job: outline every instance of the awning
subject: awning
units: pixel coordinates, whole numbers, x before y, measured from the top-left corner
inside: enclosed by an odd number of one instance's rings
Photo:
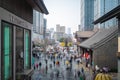
[[[97,33],[90,38],[78,45],[81,47],[89,49],[94,49],[99,47],[103,45],[110,40],[116,36],[117,36],[118,32],[118,27],[112,27],[108,29],[102,29],[97,32]]]
[[[120,5],[110,11],[99,18],[93,22],[94,24],[101,23],[102,23],[112,18],[120,15]]]
[[[49,13],[44,4],[43,0],[26,0],[32,7],[34,9],[40,12],[45,14],[49,14]]]

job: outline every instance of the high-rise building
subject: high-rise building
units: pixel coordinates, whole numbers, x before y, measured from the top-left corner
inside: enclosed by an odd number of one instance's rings
[[[51,35],[51,39],[53,39],[54,29],[55,28],[50,28]]]
[[[39,11],[33,10],[33,32],[34,32],[38,34],[43,34],[43,30],[44,28],[43,29],[44,25],[44,19],[43,14],[38,12]]]
[[[44,18],[44,23],[43,34],[44,39],[46,36],[45,35],[47,27],[47,19]]]
[[[68,28],[67,30],[67,34],[71,34],[71,28]]]
[[[80,25],[78,25],[78,31],[83,31],[83,27]]]
[[[102,16],[114,8],[118,5],[119,5],[118,1],[120,0],[94,0],[94,20],[95,20]],[[97,24],[93,27],[103,28],[106,28],[113,27],[117,25],[117,19],[115,18],[113,18],[101,24]]]
[[[60,24],[57,24],[56,27],[56,32],[54,32],[54,38],[57,42],[58,41],[61,39],[59,38],[63,38],[65,33],[65,26],[60,26]]]
[[[57,24],[56,27],[56,32],[60,32],[65,33],[65,26],[60,26],[60,24]]]
[[[81,0],[81,26],[84,30],[85,31],[89,31],[93,30],[94,26],[92,23],[94,20],[94,0]]]

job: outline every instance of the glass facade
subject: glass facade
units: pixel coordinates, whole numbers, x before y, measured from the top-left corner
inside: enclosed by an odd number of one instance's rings
[[[1,39],[2,43],[2,53],[1,51],[2,55],[1,53],[2,57],[2,71],[1,69],[2,73],[1,71],[2,75],[2,80],[12,80],[13,79],[12,76],[12,60],[13,56],[12,58],[13,54],[12,55],[13,51],[12,49],[13,49],[12,45],[13,47],[12,40],[12,25],[8,24],[4,22],[2,22],[2,32],[1,30],[2,34],[1,32],[2,36],[2,41]]]
[[[39,11],[33,10],[33,32],[40,34],[43,33],[44,20],[44,18],[43,14],[38,12]]]
[[[31,69],[31,31],[15,25],[13,24],[7,23],[9,22],[2,21],[1,26],[1,65],[2,63],[1,70],[1,80],[13,80],[14,73],[14,69],[16,72],[17,73],[23,72],[26,69]],[[22,80],[24,79],[20,79],[22,78],[17,76],[19,75],[15,74],[16,75],[16,79]],[[14,64],[16,67],[16,71],[14,68]],[[14,57],[16,57],[16,60],[14,60]]]
[[[30,44],[30,40],[31,42],[30,38],[30,34],[29,30],[25,30],[25,39],[24,37],[25,43],[25,48],[24,61],[25,61],[24,64],[24,68],[26,69],[30,69],[30,65],[31,61],[30,56],[31,58],[30,51],[31,50],[30,47],[31,49]]]
[[[81,27],[83,27],[85,31],[89,30],[87,31],[92,30],[93,30],[94,26],[92,23],[94,20],[94,0],[81,0]]]
[[[95,11],[94,12],[94,20],[95,20],[102,16],[114,8],[119,5],[119,2],[120,0],[94,0],[94,4],[95,2],[94,7]],[[106,28],[113,27],[117,25],[117,19],[115,18],[113,18],[101,24],[94,25],[96,26],[94,27],[98,26],[96,27],[102,28]]]

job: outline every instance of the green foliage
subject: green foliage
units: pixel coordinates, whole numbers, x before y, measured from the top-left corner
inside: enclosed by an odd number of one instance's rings
[[[59,42],[64,42],[65,38],[60,38]]]

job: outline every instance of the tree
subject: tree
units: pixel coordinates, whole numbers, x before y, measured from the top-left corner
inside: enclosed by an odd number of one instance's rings
[[[64,42],[65,38],[60,38],[59,42]]]

